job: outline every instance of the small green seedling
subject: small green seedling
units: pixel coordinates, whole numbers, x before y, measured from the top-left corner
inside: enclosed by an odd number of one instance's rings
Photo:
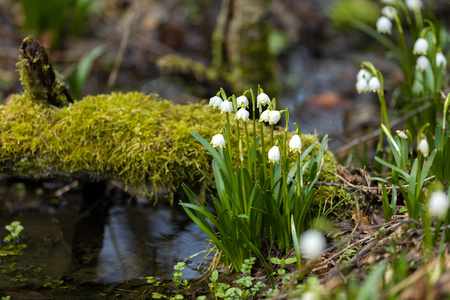
[[[282,283],[284,284],[290,281],[292,278],[294,274],[286,274],[286,270],[283,268],[288,264],[297,263],[297,258],[288,258],[286,259],[282,258],[280,259],[278,258],[273,257],[269,260],[274,264],[280,265],[276,272],[273,273],[274,276],[278,276],[282,278]]]
[[[7,245],[0,249],[0,256],[13,255],[18,255],[20,254],[22,249],[26,248],[26,244],[21,244],[18,242],[20,233],[24,228],[20,223],[20,221],[13,221],[10,225],[6,225],[5,227],[10,233],[4,238],[4,242],[8,243],[7,244]]]

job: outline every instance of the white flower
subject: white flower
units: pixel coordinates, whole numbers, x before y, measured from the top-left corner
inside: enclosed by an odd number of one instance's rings
[[[357,77],[357,81],[362,80],[360,79],[364,79],[368,81],[372,76],[370,72],[364,69],[361,69],[357,74],[356,79]]]
[[[324,250],[326,245],[326,241],[323,235],[320,231],[310,229],[304,232],[300,237],[299,243],[300,245],[300,250],[303,256],[308,259],[314,259],[319,258],[322,254]]]
[[[422,55],[423,56],[419,56],[416,62],[416,68],[422,71],[423,71],[427,70],[430,66],[430,63],[427,57]]]
[[[369,81],[368,86],[369,90],[371,90],[373,92],[377,92],[381,90],[381,84],[378,78],[376,77],[372,77]]]
[[[445,193],[441,191],[435,191],[437,192],[433,192],[429,200],[428,206],[429,212],[432,216],[445,217],[450,206],[450,203]]]
[[[394,16],[398,14],[397,10],[394,7],[390,6],[384,6],[381,11],[382,15],[392,20],[394,19]]]
[[[260,117],[259,122],[266,121],[264,122],[268,122],[269,112],[270,112],[269,110],[265,110],[265,111],[261,113]]]
[[[246,108],[249,104],[249,102],[246,96],[245,95],[241,95],[243,96],[239,96],[236,100],[237,104],[237,107]]]
[[[312,291],[308,291],[304,293],[300,299],[301,300],[315,300],[320,298],[320,296],[316,295],[317,294]],[[293,299],[297,299],[299,298],[295,298]]]
[[[232,102],[231,102],[227,100],[225,101],[223,101],[221,105],[221,114],[230,112],[234,109],[233,108]]]
[[[383,33],[391,34],[392,26],[392,22],[388,17],[382,16],[377,20],[376,25],[376,27],[378,32]]]
[[[280,150],[278,146],[274,146],[269,150],[268,155],[269,162],[276,163],[280,162],[281,154]]]
[[[395,0],[382,0],[380,1],[386,4],[394,4],[395,2]]]
[[[220,107],[223,101],[220,97],[216,96],[210,98],[209,105],[207,106],[212,106],[214,109]]]
[[[289,148],[291,152],[301,152],[302,148],[302,142],[300,136],[297,134],[290,139],[289,144]]]
[[[356,88],[358,92],[358,93],[365,92],[368,90],[368,83],[366,79],[361,79],[356,82]]]
[[[412,10],[419,9],[422,7],[422,1],[420,0],[406,0],[405,3],[408,8]]]
[[[268,114],[268,118],[269,124],[274,125],[278,123],[278,122],[281,118],[281,113],[277,110],[270,110]]]
[[[428,42],[423,38],[419,38],[415,43],[413,49],[413,54],[421,54],[425,55],[427,54],[428,46]]]
[[[442,52],[437,52],[436,55],[436,66],[439,67],[442,65],[445,68],[447,64],[447,60],[445,56]]]
[[[429,147],[428,143],[426,139],[421,139],[421,141],[419,143],[418,148],[419,152],[423,154],[426,158],[428,156],[429,152]]]
[[[396,130],[397,135],[402,139],[406,140],[408,138],[406,134],[402,131],[398,130]]]
[[[213,136],[211,141],[210,144],[212,144],[214,148],[215,147],[219,146],[220,148],[224,148],[225,146],[225,140],[223,135],[221,134],[217,134]]]
[[[263,105],[270,104],[270,99],[267,94],[263,93],[262,93],[257,96],[257,102],[258,106],[259,104]]]
[[[249,112],[244,108],[240,108],[237,112],[235,116],[235,119],[239,120],[240,119],[244,120],[245,122],[249,117]]]

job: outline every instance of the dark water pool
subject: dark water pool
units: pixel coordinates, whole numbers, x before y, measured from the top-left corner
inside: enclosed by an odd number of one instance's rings
[[[50,189],[37,184],[12,182],[8,180],[0,183],[0,238],[3,239],[8,233],[4,226],[18,219],[23,226],[22,240],[27,246],[19,256],[0,256],[0,291],[7,295],[15,295],[17,299],[27,299],[27,295],[33,292],[37,295],[50,295],[53,289],[64,287],[68,290],[82,287],[94,293],[119,288],[121,284],[131,283],[142,286],[146,285],[145,277],[153,276],[163,280],[171,278],[174,271],[173,266],[180,261],[185,261],[187,266],[183,273],[183,279],[191,280],[202,276],[197,268],[202,260],[204,253],[185,259],[208,248],[207,236],[191,221],[176,203],[173,207],[162,200],[155,206],[136,201],[122,192],[110,189],[106,196],[87,206],[83,202],[80,188],[76,188],[58,198],[52,195],[61,184],[52,184]],[[46,298],[36,296],[38,300]]]

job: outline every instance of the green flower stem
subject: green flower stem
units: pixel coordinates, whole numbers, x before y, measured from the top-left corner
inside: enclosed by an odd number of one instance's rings
[[[288,193],[287,178],[286,170],[289,168],[288,163],[286,150],[287,130],[288,124],[286,124],[286,128],[282,147],[282,160],[281,158],[282,163],[281,168],[283,184],[284,199],[284,203],[285,205],[284,210],[285,220],[289,220],[290,212],[290,206]]]
[[[248,122],[244,121],[244,126],[246,138],[247,154],[247,156],[250,161],[251,154],[251,150],[250,145],[248,132],[247,123]],[[252,178],[252,168],[250,164],[248,167],[250,178]],[[255,165],[256,167],[256,164]]]
[[[423,22],[422,18],[421,9],[418,7],[417,6],[414,10],[415,19],[417,24],[417,28],[423,28]]]
[[[437,217],[436,224],[436,226],[434,234],[434,242],[437,242],[439,237],[440,230],[442,223],[442,219],[441,217]]]
[[[299,151],[297,151],[297,196],[300,197],[301,195],[301,189],[303,186],[303,179],[301,175],[301,168],[300,157],[301,155]]]
[[[412,29],[412,22],[410,14],[408,9],[403,1],[397,1],[397,3],[401,8],[402,9],[404,14],[406,18],[407,23],[411,31]]]
[[[231,143],[230,132],[231,128],[230,123],[229,114],[227,111],[226,115],[227,129],[227,140],[228,150],[230,161],[231,163],[232,159],[232,152]]]
[[[242,201],[244,205],[244,214],[248,215],[248,207],[246,190],[245,186],[244,169],[244,160],[243,153],[242,138],[239,137],[239,141],[240,161],[241,165],[240,169],[241,175],[242,197]]]
[[[271,180],[271,187],[272,191],[274,187],[274,177],[275,179],[273,168],[274,170],[274,168],[273,164],[270,164],[270,173],[272,177]],[[270,143],[270,147],[273,147],[274,143],[273,142],[273,131],[274,125],[271,125]]]
[[[285,135],[284,133],[283,148],[282,147],[283,152],[282,159],[283,163],[282,168],[282,174],[284,190],[284,195],[286,202],[287,205],[286,210],[287,214],[286,215],[286,219],[289,220],[290,212],[289,208],[290,208],[289,198],[288,195],[287,176],[286,171],[289,167],[287,157],[287,144],[286,146],[289,123],[289,113],[288,108],[286,108],[285,113],[286,118]]]
[[[240,142],[241,138],[240,131],[239,120],[236,119],[236,123],[237,133],[238,139]]]
[[[266,156],[265,147],[264,130],[264,126],[263,122],[260,122],[260,130],[261,142],[261,146],[263,165],[264,178],[267,178],[267,173]],[[260,105],[258,105],[260,115],[262,112],[262,106]],[[256,173],[255,174],[256,176]]]
[[[399,33],[399,37],[401,41],[400,43],[402,52],[403,52],[403,56],[405,64],[405,70],[406,80],[408,84],[411,88],[412,85],[411,70],[410,62],[409,53],[405,40],[403,29],[401,25],[401,23],[397,15],[394,16],[394,17],[397,28]]]
[[[383,85],[380,91],[378,91],[378,96],[380,104],[381,113],[380,120],[381,124],[383,124],[383,118],[386,125],[387,129],[389,132],[391,131],[388,118],[386,102],[385,102]],[[381,150],[382,144],[382,132],[380,132],[379,141],[379,146],[378,144],[379,150]]]
[[[253,116],[253,144],[255,148],[255,156],[253,160],[254,164],[254,168],[255,182],[257,182],[258,181],[257,170],[256,148],[256,104],[255,97],[254,93],[252,89],[250,89],[251,96],[252,100]],[[250,152],[250,147],[249,150]]]

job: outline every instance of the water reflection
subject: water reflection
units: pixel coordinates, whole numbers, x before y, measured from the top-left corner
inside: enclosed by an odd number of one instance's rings
[[[98,280],[103,283],[121,282],[147,276],[156,276],[160,278],[171,278],[174,271],[173,266],[179,261],[191,255],[206,249],[207,245],[207,236],[185,217],[179,209],[168,207],[161,208],[138,206],[129,207],[119,206],[110,208],[109,217],[105,226],[102,249],[99,254],[96,270]],[[190,268],[186,268],[183,278],[190,279],[198,277],[199,273],[191,269],[198,265],[202,257],[198,256],[187,263]]]
[[[78,206],[55,207],[49,204],[51,197],[35,197],[30,191],[20,200],[15,193],[2,193],[2,189],[10,191],[9,184],[0,184],[0,209],[0,225],[0,229],[14,220],[21,221],[25,228],[27,247],[21,257],[9,257],[17,263],[17,269],[29,269],[31,265],[42,268],[41,275],[53,278],[72,278],[75,283],[102,283],[106,284],[117,283],[153,276],[162,279],[171,279],[174,272],[173,266],[179,261],[206,249],[208,245],[207,236],[195,225],[178,205],[171,207],[162,201],[155,207],[138,203],[127,205],[116,203],[111,206],[111,199],[106,199],[110,205],[98,205],[84,213],[78,213],[81,201],[79,191],[71,195],[66,195],[72,204],[78,202]],[[195,269],[204,257],[200,254],[186,262],[187,267],[184,271],[183,279],[196,279],[201,275]],[[22,202],[30,198],[32,206],[25,207]],[[6,233],[1,232],[1,239]],[[9,283],[5,287],[13,286]]]

